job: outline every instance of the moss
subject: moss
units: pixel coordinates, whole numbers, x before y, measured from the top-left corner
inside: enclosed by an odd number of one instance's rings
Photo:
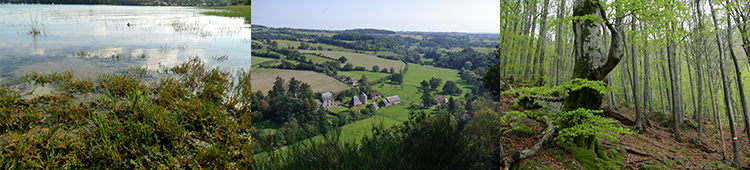
[[[527,137],[532,136],[535,134],[533,130],[532,130],[527,126],[525,124],[518,122],[520,123],[516,123],[516,127],[511,129],[511,131],[523,137]]]
[[[621,162],[625,160],[625,158],[621,156],[619,152],[617,150],[613,149],[610,149],[608,150],[611,156],[608,156],[615,160],[619,162]]]
[[[568,146],[569,149],[573,150],[576,154],[575,159],[586,169],[622,169],[622,164],[615,160],[609,158],[604,154],[604,150],[597,146],[593,149],[586,149],[581,147],[573,146]]]
[[[548,153],[554,155],[561,155],[564,153],[562,151],[548,150],[544,150]]]

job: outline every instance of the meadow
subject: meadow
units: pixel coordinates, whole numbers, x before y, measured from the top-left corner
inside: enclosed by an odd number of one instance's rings
[[[417,90],[422,80],[428,80],[433,77],[442,79],[442,84],[438,91],[442,91],[442,86],[449,80],[457,83],[459,88],[463,89],[463,92],[460,96],[469,92],[470,90],[465,81],[461,80],[458,74],[458,70],[437,67],[424,65],[410,64],[407,72],[404,76],[403,89],[401,85],[393,84],[388,81],[381,84],[372,85],[373,89],[380,92],[385,96],[389,96],[398,95],[403,100],[414,102],[421,102],[421,94]],[[442,95],[442,93],[434,96],[435,97]],[[446,95],[447,98],[454,95]]]
[[[289,81],[291,77],[295,77],[295,79],[308,83],[315,92],[329,92],[327,91],[337,92],[349,88],[349,86],[331,77],[324,74],[311,71],[286,70],[282,69],[276,69],[261,68],[253,70],[253,79],[252,90],[257,91],[259,90],[265,93],[273,88],[273,82],[276,81],[275,77],[279,76],[283,78],[285,82]]]
[[[272,58],[258,57],[253,56],[251,60],[252,60],[251,65],[254,65],[252,66],[265,62],[274,60],[276,60]]]

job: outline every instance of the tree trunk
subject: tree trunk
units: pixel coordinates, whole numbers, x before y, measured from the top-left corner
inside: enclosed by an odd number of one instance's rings
[[[532,74],[532,80],[535,80],[535,82],[544,82],[544,69],[543,65],[545,56],[545,50],[546,34],[547,32],[546,27],[549,4],[549,0],[544,0],[544,4],[541,15],[541,20],[540,24],[539,33],[540,38],[537,42],[537,48],[536,52],[537,56],[533,64],[538,68],[534,69],[537,74]]]
[[[575,0],[573,7],[573,17],[588,16],[595,16],[605,21],[612,38],[608,54],[604,52],[603,47],[601,27],[602,23],[592,20],[577,20],[573,21],[573,29],[575,38],[574,45],[575,66],[573,71],[572,78],[581,78],[591,80],[603,80],[608,73],[619,63],[624,51],[622,35],[622,18],[616,18],[615,24],[611,24],[607,18],[602,6],[598,1],[590,0]],[[582,108],[592,110],[598,110],[601,106],[603,95],[596,90],[585,87],[580,89],[570,92],[563,105],[563,111],[570,111]],[[574,142],[581,147],[594,150],[598,144],[596,136],[579,136],[574,139]]]
[[[737,80],[737,84],[743,116],[745,128],[745,132],[747,133],[748,137],[748,142],[750,142],[750,116],[748,113],[747,103],[746,101],[744,87],[741,74],[742,75],[737,58],[733,50],[732,33],[732,27],[731,25],[732,21],[728,19],[727,22],[728,27],[727,32],[728,43],[730,55],[733,61],[735,69]],[[729,5],[729,2],[726,3]],[[730,12],[732,11],[727,11]]]
[[[555,85],[559,85],[562,83],[561,80],[561,74],[562,70],[561,68],[563,56],[564,56],[563,43],[564,42],[562,37],[563,29],[563,22],[562,18],[564,18],[565,10],[565,1],[567,0],[561,0],[560,4],[558,6],[558,10],[557,19],[560,19],[556,28],[557,29],[555,34],[556,36],[556,52],[558,56],[555,61],[555,69],[556,73],[555,74],[556,80]]]
[[[628,93],[627,85],[626,85],[628,81],[627,80],[627,75],[626,66],[626,62],[625,62],[619,66],[621,72],[619,77],[620,77],[623,94],[623,99],[625,100],[624,107],[627,107],[630,102],[630,99]]]
[[[631,58],[632,68],[633,73],[632,76],[631,81],[632,89],[632,93],[634,101],[634,105],[636,114],[636,122],[634,128],[634,129],[637,133],[641,134],[643,133],[642,120],[642,114],[639,106],[638,93],[638,84],[637,79],[638,81],[637,72],[637,61],[636,63],[637,57],[635,51],[635,46],[633,42],[635,41],[635,36],[630,36],[632,37],[630,45],[630,52],[628,56]],[[631,31],[635,31],[636,29],[635,23],[635,19],[631,17]]]
[[[644,47],[644,65],[643,63],[644,71],[644,82],[643,86],[644,90],[644,105],[643,107],[645,111],[643,117],[645,117],[644,122],[647,126],[651,126],[650,122],[648,119],[651,110],[652,112],[653,110],[653,97],[651,93],[651,88],[649,84],[650,75],[649,68],[649,56],[648,52]],[[648,47],[648,37],[644,36],[645,47]],[[650,108],[651,109],[647,109],[647,103]]]
[[[531,14],[532,20],[531,25],[531,29],[528,36],[528,41],[529,39],[528,46],[524,49],[533,49],[533,44],[535,37],[534,39],[533,32],[535,31],[536,25],[537,16],[536,9],[536,2],[533,2],[533,5],[531,5],[531,10],[532,8]],[[526,50],[526,62],[521,64],[525,65],[524,66],[524,80],[526,81],[530,80],[531,72],[532,68],[533,70],[533,64],[532,66],[533,60],[533,51],[529,50]]]
[[[697,79],[697,100],[696,111],[694,116],[698,125],[698,142],[702,144],[703,136],[703,127],[702,112],[703,100],[702,102],[703,96],[703,86],[702,81],[703,83],[701,64],[701,57],[702,53],[699,53],[697,49],[694,53],[694,61],[696,69]],[[696,12],[698,27],[698,31],[703,31],[702,20],[702,14],[700,6],[700,0],[695,0],[696,8]],[[701,43],[703,39],[702,33],[697,36],[697,43]],[[695,48],[700,48],[700,46],[696,46]]]
[[[674,43],[672,39],[668,37],[667,56],[668,65],[669,65],[670,82],[672,94],[671,97],[671,109],[672,117],[674,122],[673,126],[674,134],[674,139],[678,142],[682,142],[681,135],[681,131],[680,126],[682,123],[680,120],[680,110],[679,97],[677,91],[679,89],[677,81],[677,70],[675,58],[675,54]],[[672,30],[674,30],[674,25],[672,25]]]
[[[725,63],[725,58],[722,39],[720,38],[719,34],[716,34],[716,38],[718,42],[718,47],[720,58],[719,56],[721,75],[723,84],[724,92],[725,104],[727,107],[727,115],[729,118],[729,125],[732,137],[733,155],[734,159],[732,165],[738,167],[740,164],[741,159],[739,154],[738,141],[736,129],[734,123],[734,119],[731,107],[730,100],[729,96],[732,95],[728,93],[729,88],[729,82],[726,74]],[[714,12],[712,3],[709,0],[709,4],[711,11],[712,17],[714,24],[715,30],[719,30],[715,12]]]

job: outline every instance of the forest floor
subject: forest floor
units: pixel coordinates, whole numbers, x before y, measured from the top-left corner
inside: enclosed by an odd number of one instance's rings
[[[704,135],[702,144],[697,144],[698,134],[695,128],[685,128],[681,131],[683,143],[675,141],[672,129],[666,127],[658,122],[651,120],[651,127],[645,126],[643,134],[616,135],[617,141],[612,142],[606,139],[599,139],[600,145],[607,150],[614,149],[620,153],[627,152],[627,154],[621,154],[625,159],[620,161],[623,169],[638,169],[646,166],[659,169],[725,169],[733,161],[730,129],[726,120],[723,124],[723,138],[716,132],[718,131],[712,120],[704,117]],[[552,169],[566,169],[580,165],[575,159],[575,153],[568,149],[558,145],[554,141],[546,143],[542,149],[534,156],[527,158],[547,166]],[[535,135],[528,137],[509,133],[500,137],[506,153],[528,149],[538,142],[547,125],[543,122],[525,118],[518,121],[525,124],[534,131]],[[623,128],[633,129],[634,111],[627,108],[618,108],[613,111],[605,111],[602,117],[618,119]],[[742,158],[741,165],[743,169],[747,169],[750,158],[750,149],[747,135],[744,128],[738,127],[740,154]],[[509,103],[511,99],[501,99],[502,111],[511,111]],[[509,125],[504,125],[507,130],[513,128]],[[661,113],[660,110],[651,113]]]

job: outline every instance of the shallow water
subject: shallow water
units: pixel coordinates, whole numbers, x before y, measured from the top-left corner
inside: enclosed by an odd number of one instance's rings
[[[189,7],[104,6],[100,5],[34,5],[0,4],[0,84],[8,84],[12,80],[32,71],[49,73],[72,70],[77,78],[96,77],[102,73],[113,73],[132,66],[140,66],[155,70],[161,65],[170,66],[186,61],[190,56],[199,56],[215,66],[219,66],[233,70],[250,67],[250,30],[243,18],[234,18],[203,15],[199,12],[208,10]],[[216,56],[228,56],[228,61],[219,62],[208,60]],[[148,57],[144,59],[135,59],[127,60],[128,56],[139,56],[144,54]],[[120,54],[120,62],[105,58]]]

